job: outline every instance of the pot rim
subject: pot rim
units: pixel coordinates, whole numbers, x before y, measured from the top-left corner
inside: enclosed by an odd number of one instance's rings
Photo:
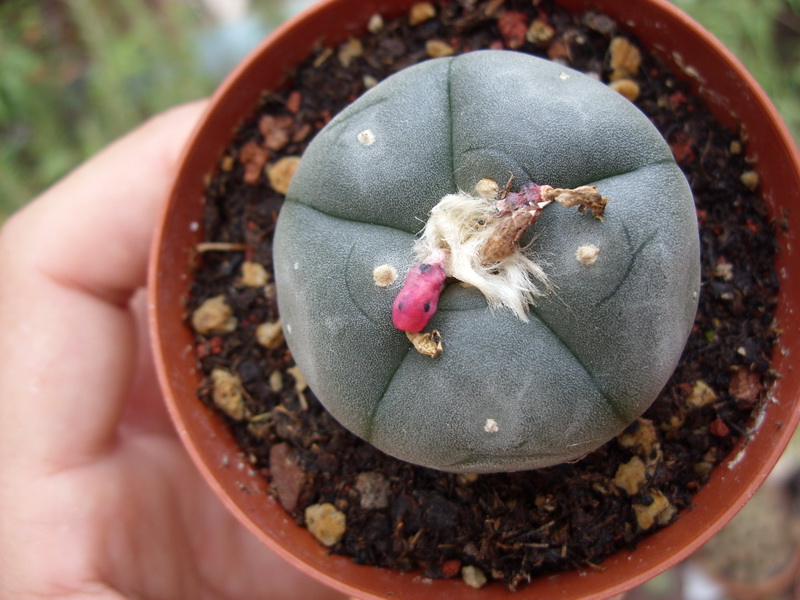
[[[509,593],[499,584],[473,591],[458,580],[439,580],[429,584],[420,575],[354,565],[349,558],[329,555],[306,530],[293,523],[267,492],[267,482],[250,468],[244,456],[220,452],[225,432],[212,421],[218,418],[202,408],[194,395],[200,378],[193,365],[193,347],[174,325],[183,326],[182,301],[188,287],[188,278],[177,283],[181,298],[161,286],[167,274],[185,273],[199,238],[203,175],[213,171],[236,125],[254,108],[261,89],[274,86],[272,82],[254,90],[246,84],[264,64],[263,53],[279,54],[282,63],[294,66],[310,54],[317,37],[331,21],[341,27],[332,44],[363,31],[370,14],[392,15],[413,4],[413,0],[363,0],[346,9],[352,0],[324,0],[282,24],[244,59],[216,90],[181,156],[180,168],[154,237],[149,274],[149,323],[158,376],[172,418],[183,443],[203,477],[231,512],[263,543],[304,572],[345,593],[365,598],[404,597],[468,598]],[[607,558],[598,572],[572,571],[537,580],[515,594],[519,599],[543,593],[552,598],[602,598],[619,594],[646,581],[688,557],[729,521],[755,492],[779,458],[800,418],[798,392],[800,377],[790,374],[788,358],[777,353],[773,363],[789,374],[777,383],[756,427],[715,470],[706,486],[694,497],[694,510],[686,511],[677,522],[640,540],[634,552],[622,551]],[[700,25],[666,0],[648,0],[630,4],[607,0],[603,9],[636,35],[676,36],[676,32],[692,35],[683,55],[696,57],[698,49],[709,54],[702,61],[725,67],[725,74],[697,68],[661,42],[647,43],[661,58],[693,79],[698,92],[708,101],[716,116],[728,124],[756,122],[750,141],[755,157],[781,156],[783,165],[773,169],[772,176],[788,175],[796,180],[794,198],[784,199],[769,181],[765,181],[764,197],[773,215],[789,201],[800,202],[800,154],[779,114],[759,85],[734,55]],[[253,511],[252,491],[260,495],[260,503],[281,513],[273,518],[268,532]],[[799,308],[784,289],[778,309],[779,322],[795,320]],[[782,242],[777,269],[788,269],[793,253],[788,235]],[[746,95],[755,106],[743,114],[731,113],[731,101],[738,95]],[[562,0],[561,4],[573,10],[602,5],[603,1]],[[760,431],[777,420],[782,424],[768,442]],[[189,244],[166,250],[163,241],[175,235]],[[302,49],[292,48],[290,41],[300,35]],[[289,548],[283,540],[300,534]],[[787,216],[797,229],[800,224],[792,213]],[[648,17],[651,8],[659,14],[658,20]],[[363,577],[363,582],[347,580],[350,576]],[[188,374],[189,379],[174,376],[175,372]],[[203,438],[210,439],[213,447],[204,446]],[[270,76],[280,78],[277,66]],[[346,19],[359,25],[342,25]],[[229,489],[239,489],[235,498]],[[189,400],[197,407],[186,408]]]

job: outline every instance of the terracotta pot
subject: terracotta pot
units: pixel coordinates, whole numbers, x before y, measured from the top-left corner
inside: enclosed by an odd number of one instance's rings
[[[188,146],[153,249],[150,277],[151,330],[162,387],[177,429],[200,471],[227,506],[261,541],[302,570],[344,592],[363,598],[492,598],[510,595],[499,583],[474,591],[459,580],[424,582],[419,575],[354,565],[349,558],[331,555],[306,530],[295,525],[266,493],[267,483],[250,468],[223,423],[195,398],[200,376],[196,369],[192,337],[183,320],[194,248],[201,238],[203,182],[215,167],[235,128],[253,109],[261,91],[280,85],[286,70],[308,56],[318,41],[335,44],[364,31],[369,17],[377,11],[388,17],[405,12],[414,0],[327,0],[276,30],[224,81]],[[756,430],[734,449],[695,498],[694,507],[672,525],[642,540],[634,552],[621,552],[604,561],[600,571],[566,573],[538,579],[515,594],[515,598],[601,598],[613,596],[642,583],[691,554],[724,525],[756,491],[779,457],[800,419],[800,369],[791,369],[792,358],[800,355],[800,269],[799,244],[792,243],[793,232],[800,231],[800,156],[787,130],[767,97],[739,62],[707,32],[665,0],[562,0],[570,9],[603,9],[665,60],[692,80],[723,123],[747,128],[749,152],[761,176],[763,195],[773,216],[786,220],[788,234],[781,234],[777,268],[782,282],[777,315],[783,335],[772,365],[781,375]]]

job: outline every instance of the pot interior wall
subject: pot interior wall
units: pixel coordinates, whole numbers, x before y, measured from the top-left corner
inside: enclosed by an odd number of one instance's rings
[[[265,493],[268,485],[241,454],[223,422],[197,401],[196,390],[201,380],[195,365],[192,335],[184,325],[184,305],[190,281],[186,268],[192,264],[203,218],[203,182],[215,167],[235,128],[251,113],[260,93],[283,83],[286,66],[296,65],[309,55],[318,41],[334,44],[362,31],[369,17],[378,11],[385,16],[400,14],[414,2],[410,0],[329,0],[280,28],[230,76],[215,95],[205,119],[189,145],[158,235],[151,262],[151,329],[162,386],[179,433],[201,472],[225,503],[258,538],[299,567],[345,592],[367,598],[490,598],[511,595],[500,584],[474,591],[455,579],[425,584],[417,574],[400,574],[376,568],[355,566],[348,558],[329,555],[306,531],[289,520],[280,506]],[[783,334],[773,365],[782,375],[774,390],[775,401],[767,406],[759,427],[714,473],[708,485],[696,496],[695,507],[667,528],[642,540],[634,553],[622,552],[604,561],[602,570],[584,573],[572,572],[540,579],[515,594],[514,598],[563,598],[608,597],[643,582],[689,555],[727,522],[759,486],[784,449],[799,419],[797,392],[800,374],[789,367],[792,356],[800,354],[798,299],[800,295],[800,266],[791,232],[800,230],[800,161],[797,150],[771,104],[739,63],[715,40],[702,37],[703,30],[665,1],[563,0],[571,9],[599,8],[605,10],[663,58],[692,79],[723,124],[745,127],[749,139],[747,149],[761,176],[763,193],[772,215],[786,223],[785,231],[778,234],[781,248],[778,264],[782,288],[777,312]]]

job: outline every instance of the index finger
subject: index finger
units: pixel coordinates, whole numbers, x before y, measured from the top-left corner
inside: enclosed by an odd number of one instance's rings
[[[35,243],[28,248],[27,260],[37,265],[54,279],[119,303],[126,303],[131,291],[145,284],[148,255],[156,217],[167,195],[184,144],[206,103],[199,101],[162,113],[114,143],[43,194],[16,218],[25,220],[29,236],[35,236]]]

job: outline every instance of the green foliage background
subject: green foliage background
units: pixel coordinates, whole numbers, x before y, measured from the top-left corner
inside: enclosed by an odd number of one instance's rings
[[[6,0],[0,4],[0,210],[0,221],[87,157],[152,114],[179,103],[210,94],[237,56],[212,68],[202,62],[203,46],[214,42],[213,33],[220,26],[204,0],[37,0]],[[800,139],[800,0],[674,0],[731,48],[765,88],[792,129],[796,139]],[[255,0],[250,3],[250,14],[265,33],[310,1],[306,0]]]
[[[794,135],[795,141],[800,143],[800,0],[672,0],[673,3],[695,18],[731,50],[755,77],[776,106]]]

